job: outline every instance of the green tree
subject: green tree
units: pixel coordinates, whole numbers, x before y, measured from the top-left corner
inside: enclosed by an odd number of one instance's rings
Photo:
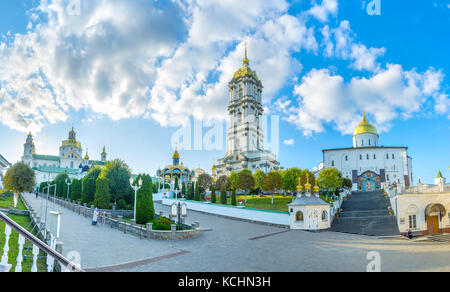
[[[343,178],[343,180],[342,187],[347,189],[351,189],[353,186],[352,180],[349,178]]]
[[[224,175],[222,175],[217,179],[216,184],[217,191],[218,190],[223,190],[221,189],[229,190],[230,188],[230,182],[228,176]]]
[[[184,197],[185,196],[187,195],[186,190],[186,185],[184,181],[183,180],[181,193]]]
[[[3,183],[5,188],[6,189],[14,193],[14,208],[18,207],[17,206],[18,198],[20,193],[25,192],[32,192],[36,185],[35,176],[35,172],[26,164],[22,162],[18,162],[11,167],[6,173]]]
[[[235,206],[237,205],[236,190],[233,190],[232,193],[231,201],[231,205]]]
[[[323,190],[327,190],[331,192],[335,192],[337,188],[338,188],[342,187],[343,181],[342,174],[338,169],[334,168],[326,168],[321,171],[318,178],[319,185]]]
[[[90,204],[94,202],[96,189],[96,183],[97,179],[100,175],[102,170],[101,168],[97,166],[98,167],[91,168],[86,176],[82,179],[81,194],[82,203]]]
[[[231,190],[235,190],[237,189],[237,185],[238,173],[234,171],[232,171],[229,176],[229,182],[230,188]]]
[[[261,191],[264,177],[266,176],[265,172],[260,169],[258,169],[253,175],[255,183],[255,188],[259,189],[259,194],[261,194]]]
[[[203,194],[205,192],[211,187],[212,183],[212,177],[208,174],[200,174],[197,181],[198,182],[200,190]]]
[[[239,191],[240,190],[244,191],[245,201],[246,203],[247,201],[247,192],[251,191],[254,189],[255,181],[253,176],[250,170],[246,169],[244,169],[239,172],[237,180],[236,187]]]
[[[132,203],[134,199],[134,191],[131,187],[129,182],[131,177],[131,171],[129,167],[123,160],[119,159],[115,159],[107,163],[105,167],[102,171],[103,175],[108,179],[109,187],[109,191],[111,195],[114,203],[121,199],[125,199],[128,204]]]
[[[226,203],[227,205],[227,194],[225,189],[222,189],[220,193],[220,203],[225,205]]]
[[[111,196],[109,192],[109,183],[108,179],[103,175],[101,175],[97,178],[96,183],[96,189],[94,203],[95,206],[100,209],[108,209],[110,206],[110,198]]]
[[[189,200],[193,200],[194,198],[194,184],[192,181],[190,184],[189,182],[188,188],[187,199]]]
[[[73,179],[70,188],[70,199],[78,201],[77,200],[81,199],[82,195],[82,181],[77,179]]]
[[[139,176],[135,180],[134,184],[140,179],[142,179],[142,184],[141,188],[137,191],[136,214],[136,222],[139,224],[145,224],[154,219],[155,212],[153,202],[153,195],[152,180],[149,174],[144,174]]]
[[[200,197],[200,192],[198,180],[195,184],[195,192],[194,199],[195,201],[199,201],[201,200]]]
[[[282,177],[282,185],[281,189],[291,192],[296,192],[298,184],[298,178],[301,177],[302,172],[303,171],[297,168],[291,168],[286,170],[281,173]]]
[[[66,198],[68,189],[67,180],[69,180],[69,177],[67,173],[65,172],[63,173],[59,173],[55,178],[53,182],[53,184],[55,184],[57,185],[56,192],[56,196],[62,198]]]
[[[272,197],[272,204],[274,204],[274,195],[275,191],[280,189],[282,186],[282,181],[281,176],[279,172],[273,170],[264,178],[263,183],[263,190],[266,191],[270,192]]]
[[[214,185],[211,187],[211,203],[216,203],[217,200],[216,195],[216,191]]]

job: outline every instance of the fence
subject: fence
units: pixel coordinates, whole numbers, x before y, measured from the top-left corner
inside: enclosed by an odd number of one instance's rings
[[[98,209],[99,216],[98,221],[100,226],[108,226],[111,228],[116,229],[126,234],[137,236],[141,239],[145,238],[161,240],[177,240],[191,238],[200,234],[200,227],[198,221],[191,225],[181,224],[181,227],[188,230],[174,230],[172,225],[172,230],[168,231],[158,230],[152,230],[152,224],[148,224],[144,227],[139,225],[123,221],[122,218],[133,217],[133,211],[127,210],[103,209]],[[94,206],[88,207],[86,204],[82,205],[78,202],[71,201],[53,197],[49,197],[49,200],[57,204],[82,216],[92,218],[95,210]],[[163,215],[161,211],[160,214],[155,214],[155,219]],[[43,198],[47,199],[47,195],[40,194]]]
[[[5,242],[0,264],[0,271],[9,271],[12,266],[8,264],[9,258],[8,256],[10,247],[10,238],[13,230],[19,233],[18,242],[19,251],[16,259],[16,265],[15,272],[21,272],[23,267],[22,264],[24,259],[23,255],[23,251],[26,240],[32,243],[33,265],[32,263],[31,272],[37,272],[37,266],[38,256],[41,250],[46,254],[47,260],[47,272],[51,272],[55,271],[55,261],[62,271],[66,271],[81,272],[82,270],[78,267],[74,265],[57,251],[38,238],[8,217],[8,216],[0,212],[0,220],[5,223]],[[47,237],[50,233],[44,232],[45,237]]]

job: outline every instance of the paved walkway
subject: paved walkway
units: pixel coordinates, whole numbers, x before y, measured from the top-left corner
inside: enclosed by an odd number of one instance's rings
[[[202,228],[212,228],[213,231],[203,233],[197,238],[180,241],[165,241],[143,240],[107,227],[92,227],[89,220],[57,205],[53,208],[63,213],[62,218],[62,241],[64,241],[64,254],[71,250],[78,250],[81,255],[83,268],[113,266],[103,270],[120,271],[186,271],[207,272],[250,271],[254,272],[273,271],[366,271],[368,262],[367,256],[370,251],[377,251],[381,255],[381,271],[450,271],[450,244],[412,242],[398,239],[378,239],[371,237],[330,232],[313,233],[300,231],[289,231],[279,228],[228,219],[190,211],[187,222],[199,221]],[[43,199],[36,200],[33,196],[27,195],[28,200],[37,211]],[[155,209],[168,215],[169,207],[155,202]]]
[[[81,264],[83,268],[95,268],[121,264],[179,253],[180,249],[170,247],[166,242],[142,240],[134,236],[122,233],[116,229],[112,229],[107,226],[92,226],[90,219],[73,212],[60,206],[49,202],[48,211],[57,211],[62,213],[61,218],[61,222],[60,241],[64,242],[63,251],[63,255],[67,256],[70,252],[74,251],[79,253],[81,258]],[[43,204],[45,213],[45,206],[46,200],[42,198],[36,199],[34,195],[26,194],[25,199],[39,215]],[[42,213],[40,218],[45,218]]]

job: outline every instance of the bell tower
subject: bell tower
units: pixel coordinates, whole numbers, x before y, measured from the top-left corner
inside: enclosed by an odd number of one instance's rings
[[[252,70],[249,65],[250,62],[247,55],[247,44],[245,44],[245,56],[242,62],[243,66],[235,73],[229,84],[230,97],[230,101],[228,109],[230,118],[230,127],[228,133],[228,137],[227,148],[230,154],[235,154],[241,152],[245,152],[258,151],[263,149],[263,145],[264,135],[262,129],[262,122],[263,110],[261,98],[263,86],[255,71]]]

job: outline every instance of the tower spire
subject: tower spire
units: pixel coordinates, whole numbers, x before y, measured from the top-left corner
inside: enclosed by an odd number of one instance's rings
[[[248,43],[246,40],[244,44],[245,48],[245,58],[243,60],[243,64],[244,66],[248,66],[249,65],[249,61],[247,55],[247,49]]]

